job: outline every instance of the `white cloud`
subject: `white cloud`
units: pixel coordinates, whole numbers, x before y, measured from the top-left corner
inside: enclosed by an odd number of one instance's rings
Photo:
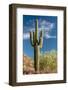
[[[44,20],[40,21],[39,23],[42,29],[44,29],[46,31],[52,31],[50,30],[54,28],[54,23],[52,23],[48,21]]]
[[[23,39],[29,39],[30,35],[29,37],[29,33],[24,33],[23,35]]]
[[[50,21],[42,20],[38,20],[38,30],[43,30],[47,32],[51,31],[54,27],[54,23],[48,22]],[[35,29],[35,24],[33,21],[32,24],[34,24],[33,26],[28,25],[30,26],[24,26],[24,29],[27,31],[34,31]]]
[[[45,39],[54,38],[55,40],[56,36],[52,36],[48,34],[50,33],[46,33],[46,35],[45,33],[43,37],[47,38]],[[30,34],[28,33],[24,33],[23,36],[24,41],[25,40],[30,38]]]
[[[56,36],[52,36],[47,33],[45,35],[46,40],[47,39],[52,38],[56,38]]]
[[[50,33],[50,31],[51,33],[54,27],[54,23],[52,23],[48,21],[44,20],[40,20],[39,22],[38,20],[38,25],[39,23],[38,28],[39,33],[42,29],[45,39],[46,38],[47,39],[52,38],[56,38],[56,36],[51,36]],[[26,27],[25,28],[23,28],[27,30],[24,30],[29,32],[25,33],[24,32],[23,39],[29,39],[30,35],[29,34],[30,31],[35,31],[35,26],[33,27],[24,26]],[[34,22],[33,21],[33,23],[34,23]]]

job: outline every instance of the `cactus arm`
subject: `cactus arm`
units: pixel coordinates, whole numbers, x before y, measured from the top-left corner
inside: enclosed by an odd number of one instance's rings
[[[40,33],[39,41],[38,45],[39,45],[41,49],[43,44],[43,39],[42,30]]]
[[[30,41],[32,46],[34,46],[34,42],[33,38],[34,36],[33,37],[33,32],[30,32]]]
[[[35,39],[35,32],[33,32],[33,38],[34,46],[36,42]]]
[[[41,49],[43,44],[43,39],[44,38],[40,37],[40,40],[39,45]]]

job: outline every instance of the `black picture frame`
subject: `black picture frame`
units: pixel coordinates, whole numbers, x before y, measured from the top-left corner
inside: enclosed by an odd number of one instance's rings
[[[9,85],[14,86],[19,86],[30,85],[34,85],[49,84],[64,83],[66,83],[66,7],[54,6],[49,6],[35,5],[20,4],[10,4],[9,7]],[[16,12],[17,8],[29,8],[36,9],[40,9],[44,10],[42,9],[56,10],[63,10],[64,14],[64,18],[63,16],[64,20],[64,35],[63,33],[64,37],[63,41],[64,43],[63,42],[64,46],[64,50],[63,48],[64,52],[63,50],[64,56],[64,61],[63,66],[64,64],[63,80],[57,80],[47,81],[43,81],[29,82],[18,82],[20,83],[16,82],[16,69],[17,71],[16,66],[16,62],[17,64],[16,59],[16,46],[17,42],[16,44],[17,40],[16,35],[17,34],[16,27],[16,20],[17,22],[16,17]]]

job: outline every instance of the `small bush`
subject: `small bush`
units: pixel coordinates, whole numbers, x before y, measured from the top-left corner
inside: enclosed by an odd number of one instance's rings
[[[40,72],[45,73],[50,73],[57,72],[57,55],[56,51],[53,50],[51,51],[40,55]]]

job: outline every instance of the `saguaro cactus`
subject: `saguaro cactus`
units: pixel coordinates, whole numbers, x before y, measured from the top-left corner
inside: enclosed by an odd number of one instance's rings
[[[30,40],[31,44],[34,48],[34,63],[35,73],[39,73],[39,61],[40,57],[39,59],[40,52],[40,48],[42,48],[43,42],[43,38],[42,31],[40,31],[40,35],[39,36],[38,27],[38,19],[36,19],[35,26],[35,31],[33,33],[31,30],[30,35]]]

